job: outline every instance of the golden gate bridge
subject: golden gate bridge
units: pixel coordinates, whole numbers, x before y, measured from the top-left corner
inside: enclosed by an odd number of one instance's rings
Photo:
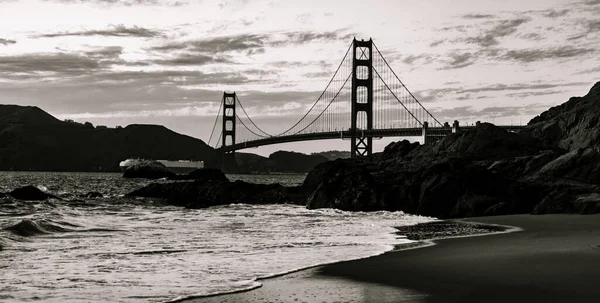
[[[236,150],[273,144],[302,141],[332,139],[351,139],[351,157],[367,156],[372,154],[373,138],[390,137],[421,137],[424,144],[469,127],[460,128],[457,120],[452,125],[440,123],[415,97],[408,89],[393,70],[372,40],[365,41],[353,39],[344,56],[324,90],[302,117],[289,127],[275,133],[269,133],[256,124],[244,108],[242,101],[235,92],[224,92],[221,104],[208,143],[224,154],[232,156]],[[523,126],[500,126],[510,131],[518,131]]]

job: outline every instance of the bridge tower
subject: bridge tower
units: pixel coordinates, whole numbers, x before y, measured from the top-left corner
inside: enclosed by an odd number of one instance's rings
[[[236,141],[236,102],[237,98],[235,92],[231,93],[224,92],[222,101],[223,103],[222,135],[222,148],[229,145],[234,145]],[[234,172],[237,170],[237,164],[235,158],[235,151],[222,152],[221,168],[223,171]],[[229,143],[227,138],[231,138]]]
[[[373,127],[373,82],[372,59],[372,39],[358,41],[355,37],[353,41],[352,80],[351,107],[351,158],[372,155],[372,137],[364,135],[363,130],[371,130]]]

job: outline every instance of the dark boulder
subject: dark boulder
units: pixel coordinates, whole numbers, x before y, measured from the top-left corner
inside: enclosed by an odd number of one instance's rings
[[[171,177],[170,179],[175,180],[187,180],[210,181],[228,181],[228,179],[224,173],[220,169],[212,168],[200,168],[202,169],[197,169],[191,172],[186,175],[179,175]]]
[[[132,197],[143,197],[163,199],[166,203],[177,206],[183,206],[189,208],[199,208],[236,203],[253,204],[296,203],[304,203],[304,199],[298,197],[301,193],[293,188],[286,188],[279,184],[256,184],[239,181],[234,182],[218,180],[205,181],[179,182],[158,184],[154,183],[132,192],[126,195]]]
[[[165,165],[159,162],[150,160],[143,160],[139,163],[131,166],[126,169],[123,174],[123,178],[137,178],[156,179],[173,177],[176,175],[167,169]]]
[[[309,209],[324,208],[334,208],[349,211],[370,211],[384,209],[383,205],[379,205],[377,188],[374,178],[366,167],[347,161],[333,161],[319,168],[319,172],[323,172],[319,183],[307,200],[307,206]],[[312,176],[305,181],[305,186],[313,188],[316,183],[315,174],[311,172]]]
[[[30,185],[25,187],[17,188],[7,194],[16,199],[23,200],[29,200],[34,201],[45,200],[51,198],[57,198],[56,196],[46,193],[42,191],[38,188]]]

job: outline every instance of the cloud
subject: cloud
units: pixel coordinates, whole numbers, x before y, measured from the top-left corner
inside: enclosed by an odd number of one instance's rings
[[[477,55],[469,52],[459,53],[461,52],[450,53],[450,59],[451,59],[443,69],[456,69],[466,67],[471,65],[475,63],[475,61],[478,57]]]
[[[61,53],[53,54],[33,54],[13,56],[4,56],[0,57],[0,73],[8,74],[13,73],[25,73],[48,72],[61,74],[66,76],[71,75],[78,75],[85,74],[98,69],[102,68],[101,64],[96,60],[83,56],[73,54]]]
[[[245,51],[253,49],[258,49],[264,47],[267,39],[270,38],[266,35],[260,34],[240,34],[242,35],[224,36],[206,39],[194,40],[182,42],[174,42],[150,48],[153,50],[162,51],[185,50],[208,53],[207,52],[215,53],[237,51]]]
[[[590,48],[576,47],[568,45],[558,47],[543,49],[532,49],[510,50],[501,56],[501,59],[505,60],[514,61],[525,63],[540,61],[550,59],[564,59],[578,57],[585,55],[597,53],[598,49]]]
[[[557,18],[565,16],[569,13],[570,13],[570,10],[568,9],[564,9],[562,10],[550,10],[543,14],[545,17],[552,18]]]
[[[600,72],[600,66],[593,68],[584,70],[580,72],[583,73],[587,74],[590,73],[595,73]]]
[[[263,52],[265,47],[277,47],[302,44],[317,42],[325,42],[347,40],[351,38],[353,34],[343,34],[343,30],[323,32],[303,31],[299,31],[280,33],[276,32],[256,34],[243,34],[217,37],[179,42],[173,42],[150,48],[156,51],[165,51],[184,50],[203,53],[219,53],[239,51],[250,55]]]
[[[495,17],[494,15],[488,14],[467,14],[460,16],[465,19],[490,19]]]
[[[591,19],[593,20],[581,20],[580,22],[580,26],[583,27],[583,32],[576,35],[568,38],[567,40],[576,40],[587,37],[590,34],[600,32],[600,20],[596,19]]]
[[[517,18],[519,19],[508,20],[504,20],[500,21],[492,28],[486,31],[482,34],[478,36],[474,37],[469,37],[462,40],[467,43],[477,44],[483,47],[487,47],[494,46],[499,44],[497,38],[505,37],[510,35],[516,32],[519,26],[530,21],[530,18]]]
[[[407,55],[402,57],[401,61],[406,64],[408,65],[417,64],[415,63],[422,64],[428,64],[433,62],[434,58],[431,54],[422,53],[424,54],[412,55]]]
[[[17,42],[14,40],[0,38],[0,44],[5,45],[14,44]]]
[[[572,82],[570,83],[563,83],[551,84],[547,83],[519,84],[505,85],[507,84],[498,84],[462,90],[457,91],[458,94],[471,93],[489,92],[500,91],[508,91],[531,90],[544,90],[553,88],[557,88],[573,86],[590,85],[586,82]]]
[[[435,47],[445,42],[447,40],[437,40],[429,44],[430,47]]]
[[[108,46],[106,47],[101,47],[94,50],[87,51],[83,52],[85,55],[93,58],[106,59],[117,59],[121,55],[123,51],[123,47],[119,46]]]
[[[134,27],[127,27],[123,25],[111,25],[110,28],[102,30],[89,30],[85,31],[63,32],[37,35],[36,37],[41,37],[50,38],[54,37],[77,36],[101,36],[124,37],[136,37],[147,38],[158,37],[163,35],[161,31],[147,29],[142,27],[132,26]]]
[[[151,6],[178,6],[183,5],[188,3],[186,1],[174,0],[45,0],[50,1],[65,3],[70,3],[87,4],[91,3],[96,5],[109,6]]]
[[[161,65],[176,66],[186,66],[203,65],[213,63],[234,63],[230,59],[220,56],[215,56],[200,54],[191,54],[187,53],[185,54],[179,55],[169,59],[162,59],[152,60],[152,64],[153,63]]]

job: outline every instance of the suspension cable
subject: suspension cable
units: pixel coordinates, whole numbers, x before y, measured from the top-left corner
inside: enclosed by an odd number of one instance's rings
[[[237,95],[236,96],[237,100],[240,107],[244,113],[251,123],[253,125],[261,132],[267,136],[272,137],[272,135],[266,132],[256,125],[254,122],[247,113],[244,108],[242,104],[242,103]]]
[[[377,75],[382,81],[383,83],[386,87],[392,94],[396,99],[413,118],[422,125],[423,124],[404,104],[400,101],[396,95],[390,88],[387,84],[381,77],[380,75],[374,67],[373,69]]]
[[[220,102],[220,104],[218,112],[216,117],[215,122],[212,129],[211,134],[209,139],[208,144],[210,147],[210,143],[212,139],[214,132],[215,129],[218,122],[218,120],[220,115],[219,114],[221,111],[222,105],[223,107],[223,102]]]
[[[396,78],[404,88],[417,103],[424,111],[431,117],[441,126],[444,126],[424,107],[408,89],[400,79],[391,67],[385,58],[377,47],[373,41],[373,45],[377,51],[380,56]]]
[[[237,112],[235,115],[239,122],[249,131],[253,134],[261,138],[265,138],[265,136],[261,135],[260,135],[256,133],[246,126],[246,125],[243,121],[237,114]]]
[[[345,55],[341,61],[336,71],[327,85],[325,89],[321,94],[319,97],[311,107],[299,121],[289,128],[276,136],[280,136],[290,131],[304,120],[312,110],[327,91],[327,90],[335,78],[335,77],[343,64],[349,52],[352,47],[353,43],[351,43]]]
[[[323,114],[329,107],[334,101],[337,97],[352,75],[353,74],[352,71],[346,79],[344,83],[340,88],[332,99],[322,112],[309,124],[302,129],[291,135],[295,135],[301,132],[310,126],[320,118]]]

